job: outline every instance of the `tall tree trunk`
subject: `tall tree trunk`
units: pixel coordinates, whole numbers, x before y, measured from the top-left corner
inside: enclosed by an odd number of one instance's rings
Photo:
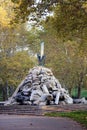
[[[3,86],[2,91],[3,101],[7,100],[7,91],[6,86]]]
[[[78,85],[78,89],[77,96],[79,98],[81,98],[81,91],[83,83],[83,73],[81,71],[80,75],[79,79],[80,78]]]
[[[81,86],[78,86],[78,90],[77,95],[78,98],[81,98]]]
[[[7,82],[3,85],[2,89],[3,99],[3,101],[8,100],[8,83]]]
[[[69,88],[69,93],[71,97],[72,94],[72,88]]]

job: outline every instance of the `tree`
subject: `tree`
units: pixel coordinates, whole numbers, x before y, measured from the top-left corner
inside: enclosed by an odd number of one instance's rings
[[[87,36],[86,38],[87,32],[87,21],[86,17],[87,13],[86,12],[86,8],[83,8],[84,2],[83,2],[76,0],[74,1],[59,2],[61,3],[56,7],[55,8],[55,14],[54,16],[50,18],[50,17],[47,18],[45,28],[50,31],[48,31],[48,37],[50,42],[48,42],[49,44],[48,46],[54,46],[56,50],[52,51],[53,47],[52,48],[51,52],[54,52],[51,56],[51,58],[53,54],[53,57],[52,59],[57,72],[60,78],[65,85],[71,88],[73,88],[73,86],[77,86],[78,90],[78,97],[80,97],[81,93],[81,89],[83,86],[86,73],[87,66],[86,59],[87,57],[86,52]],[[58,69],[57,67],[59,67],[59,71]],[[55,57],[57,57],[58,58],[53,58]],[[60,41],[60,45],[59,43]],[[56,51],[56,55],[55,53]],[[58,57],[59,55],[59,59]],[[51,65],[53,65],[52,63]],[[54,30],[56,31],[53,31]]]
[[[9,95],[7,95],[7,88],[10,87],[10,88],[13,87],[17,87],[18,85],[21,81],[26,75],[31,67],[33,67],[34,63],[35,64],[33,59],[32,61],[32,57],[29,57],[28,53],[25,51],[21,51],[23,52],[18,52],[13,56],[9,58],[10,57],[6,58],[8,57],[5,58],[5,57],[0,60],[0,81],[1,81],[0,85],[2,86],[2,90],[4,90],[3,96],[3,100],[6,100],[7,99]]]
[[[8,97],[7,91],[8,87],[17,87],[18,83],[22,80],[30,68],[35,64],[35,60],[34,55],[33,58],[34,60],[32,60],[31,56],[29,54],[30,47],[26,52],[25,47],[26,47],[28,43],[27,41],[26,32],[23,24],[18,26],[17,25],[15,29],[14,22],[12,25],[11,22],[15,15],[13,9],[14,5],[11,1],[7,0],[5,1],[1,0],[0,3],[1,4],[0,9],[0,33],[1,31],[0,38],[0,87],[2,88],[3,92],[3,100],[6,100]],[[17,4],[14,6],[18,6]]]
[[[27,48],[28,49],[28,53],[34,55],[40,50],[40,45],[38,44],[42,41],[44,41],[45,42],[46,66],[52,68],[53,71],[55,75],[60,81],[63,86],[68,88],[71,91],[73,87],[77,86],[78,90],[78,97],[80,97],[80,92],[81,88],[85,85],[86,87],[86,77],[87,61],[86,63],[87,56],[86,54],[87,50],[86,45],[87,47],[87,22],[86,18],[87,14],[87,4],[85,0],[81,1],[77,0],[61,0],[63,1],[57,0],[59,1],[53,0],[42,0],[41,2],[35,3],[35,1],[31,0],[32,1],[26,0],[12,0],[10,1],[6,0],[3,4],[5,5],[0,7],[5,11],[4,15],[0,15],[4,17],[4,21],[8,16],[8,22],[4,22],[6,23],[6,25],[0,21],[1,26],[0,45],[0,50],[1,57],[0,57],[3,75],[6,75],[5,80],[5,87],[7,83],[8,84],[15,86],[16,85],[14,84],[19,82],[18,78],[17,78],[20,73],[19,70],[21,71],[24,69],[21,66],[22,62],[21,61],[19,62],[16,55],[18,50],[23,51]],[[29,28],[27,27],[28,32],[24,28],[24,21],[25,23],[27,19],[32,21],[36,20],[35,27],[32,28],[32,30],[28,30]],[[50,11],[54,11],[54,13],[53,17],[47,17],[47,13]],[[45,28],[40,31],[35,28],[39,25],[45,26],[43,27]],[[7,5],[11,4],[11,8],[7,8],[10,6],[6,6],[7,3]],[[0,81],[3,85],[3,81],[1,77]],[[15,75],[15,77],[11,80],[12,75]],[[42,19],[42,16],[45,16],[45,20]],[[29,19],[29,15],[32,15],[31,19]],[[8,71],[8,75],[4,73]],[[9,15],[11,12],[12,9],[12,15]],[[21,56],[25,55],[24,53],[22,54],[24,55],[20,54]],[[16,75],[14,74],[15,70],[16,71]],[[11,73],[9,73],[10,71],[10,67],[11,69]],[[16,63],[18,68],[17,70],[16,65]],[[33,62],[30,59],[31,63]],[[26,68],[28,67],[25,64]],[[25,56],[26,58],[27,60],[27,56]],[[9,63],[12,62],[12,64]],[[16,29],[15,27],[16,24]],[[13,61],[15,60],[16,62]]]
[[[15,16],[13,6],[14,8],[14,4],[10,1],[12,0],[4,0],[6,1],[1,0],[0,3],[0,26],[4,28],[8,27],[6,28],[10,27],[9,28],[13,26],[10,24],[10,23]]]
[[[54,21],[53,25],[54,25],[56,30],[60,37],[62,37],[65,41],[66,37],[68,39],[73,39],[73,38],[77,39],[78,42],[78,39],[82,39],[86,38],[85,35],[86,31],[85,31],[87,28],[87,24],[86,15],[87,15],[86,11],[83,7],[84,2],[78,1],[79,0],[75,0],[73,1],[69,1],[69,4],[68,2],[62,3],[59,4],[56,8],[55,12]]]

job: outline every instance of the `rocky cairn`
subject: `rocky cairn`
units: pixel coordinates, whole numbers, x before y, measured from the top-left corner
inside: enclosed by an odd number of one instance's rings
[[[50,105],[57,104],[55,105],[62,104],[72,104],[73,102],[73,100],[69,95],[68,91],[61,87],[61,84],[59,82],[54,76],[51,70],[47,68],[40,66],[39,66],[32,68],[29,72],[29,73],[23,81],[20,86],[18,90],[13,98],[14,99],[13,104],[21,104],[38,105]]]
[[[52,105],[56,104],[54,105],[63,104],[72,104],[73,102],[73,100],[69,95],[68,91],[61,87],[61,84],[59,82],[54,76],[51,70],[47,68],[40,66],[39,66],[32,68],[29,72],[29,73],[19,86],[16,91],[12,98],[12,102],[8,103],[11,104],[11,103],[14,104],[20,104],[37,105]]]

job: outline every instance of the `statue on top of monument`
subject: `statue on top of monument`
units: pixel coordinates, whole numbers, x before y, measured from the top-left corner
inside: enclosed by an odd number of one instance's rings
[[[45,62],[45,61],[44,48],[44,42],[41,42],[41,54],[37,54],[38,61],[40,66],[44,66]]]

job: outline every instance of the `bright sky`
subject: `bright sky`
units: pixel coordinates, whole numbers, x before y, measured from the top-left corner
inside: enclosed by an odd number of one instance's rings
[[[36,0],[36,3],[43,1],[41,0]]]

